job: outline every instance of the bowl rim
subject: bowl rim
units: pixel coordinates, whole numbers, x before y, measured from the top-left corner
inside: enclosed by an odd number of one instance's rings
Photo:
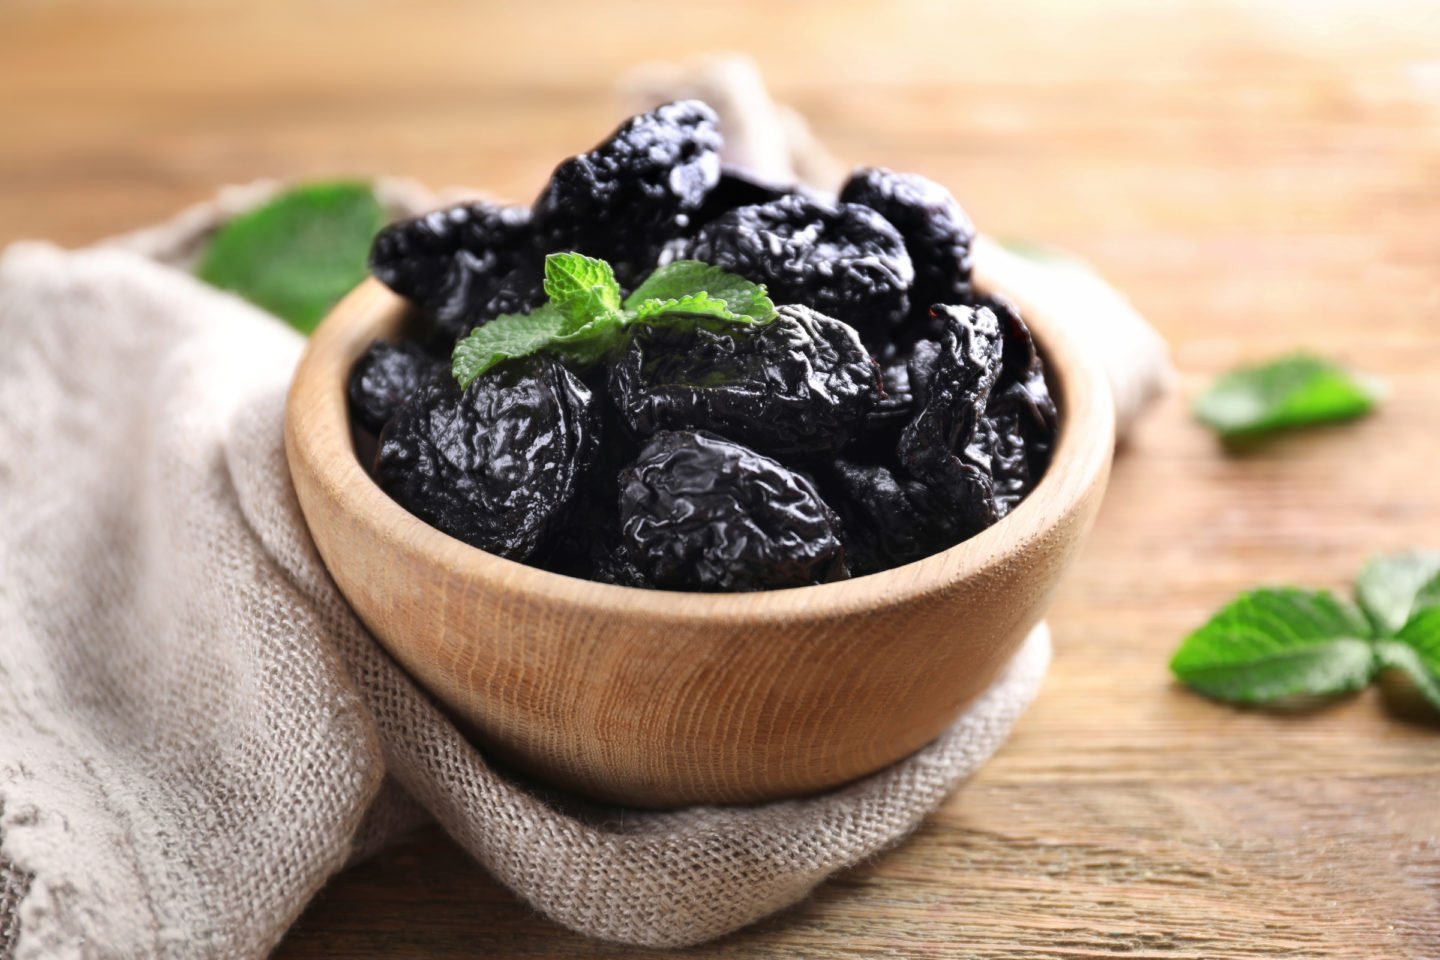
[[[366,279],[328,314],[314,332],[296,367],[285,410],[286,446],[292,472],[306,465],[336,501],[342,515],[368,527],[375,538],[398,545],[421,561],[442,565],[455,578],[513,592],[537,603],[562,603],[592,616],[634,615],[637,605],[656,618],[673,620],[718,619],[734,624],[823,619],[902,604],[1003,564],[1026,544],[1073,520],[1079,506],[1101,473],[1107,470],[1114,443],[1114,409],[1106,376],[1097,357],[1080,346],[1074,334],[1022,292],[988,281],[983,258],[976,256],[976,287],[1016,301],[1047,363],[1047,376],[1061,411],[1056,447],[1042,481],[1003,519],[951,548],[899,567],[839,582],[743,593],[671,591],[606,584],[548,571],[489,553],[458,540],[416,518],[385,493],[362,466],[354,446],[348,414],[347,383],[352,364],[375,337],[392,335],[402,322],[409,304],[372,277]]]

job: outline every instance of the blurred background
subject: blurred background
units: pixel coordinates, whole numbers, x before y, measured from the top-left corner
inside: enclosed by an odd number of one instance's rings
[[[840,159],[922,172],[949,185],[983,230],[1067,246],[1103,268],[1164,328],[1171,316],[1204,313],[1206,334],[1290,338],[1315,311],[1363,310],[1372,337],[1425,296],[1435,305],[1434,243],[1440,218],[1440,6],[1432,2],[1191,2],[1136,0],[1007,2],[655,3],[537,0],[516,4],[423,0],[399,3],[262,0],[7,0],[0,8],[0,241],[39,236],[74,245],[158,219],[226,184],[262,177],[384,173],[410,175],[433,186],[474,185],[520,201],[533,197],[556,161],[597,141],[622,116],[613,85],[629,66],[716,50],[746,51],[758,61],[778,98],[799,108]]]
[[[1440,751],[1432,722],[1406,723],[1380,709],[1375,690],[1303,719],[1221,708],[1174,688],[1164,665],[1179,639],[1242,588],[1282,581],[1343,590],[1368,555],[1440,543],[1440,419],[1440,3],[1216,0],[749,2],[307,2],[292,0],[2,0],[0,29],[0,242],[39,237],[74,246],[164,218],[231,182],[385,172],[529,201],[558,160],[593,145],[624,117],[615,82],[633,65],[725,50],[753,55],[778,99],[799,109],[839,160],[921,172],[949,186],[983,231],[1071,249],[1121,289],[1171,342],[1181,379],[1124,451],[1096,532],[1054,606],[1057,659],[1043,696],[986,772],[925,826],[927,837],[828,886],[801,910],[705,954],[834,956],[909,939],[1008,945],[1030,957],[1068,930],[1067,955],[1247,956],[1269,936],[1280,955],[1380,957],[1439,934],[1433,903]],[[530,914],[433,833],[344,877],[314,906],[283,952],[298,957],[405,944],[428,955],[595,955]],[[1187,415],[1187,401],[1218,371],[1302,347],[1382,376],[1390,394],[1378,416],[1228,454]],[[1386,906],[1336,921],[1331,908],[1362,893]]]

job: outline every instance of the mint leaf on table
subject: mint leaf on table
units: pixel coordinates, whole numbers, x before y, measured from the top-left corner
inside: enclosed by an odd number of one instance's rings
[[[612,268],[603,261],[567,251],[546,256],[544,287],[550,302],[527,314],[504,314],[476,328],[456,345],[452,358],[452,372],[462,389],[500,362],[541,352],[551,353],[583,366],[596,362],[620,345],[628,327],[641,321],[653,326],[672,326],[699,321],[716,325],[769,323],[777,314],[763,287],[699,261],[678,261],[656,271],[622,304]]]
[[[1399,631],[1419,608],[1428,604],[1440,603],[1440,551],[1409,551],[1401,553],[1375,557],[1368,562],[1357,578],[1355,586],[1356,598],[1380,635],[1390,635]]]
[[[1299,694],[1322,695],[1356,690],[1368,685],[1375,671],[1371,626],[1356,608],[1328,593],[1285,588],[1260,589],[1240,596],[1187,638],[1170,662],[1173,673],[1185,684],[1216,699],[1234,702],[1261,702]]]
[[[211,240],[196,270],[199,278],[221,289],[229,290],[285,320],[301,332],[310,333],[338,300],[365,279],[370,242],[385,222],[385,215],[369,184],[357,182],[308,183],[285,191],[266,203],[229,221]]]
[[[1436,709],[1440,711],[1440,604],[1419,608],[1400,629],[1393,639],[1383,640],[1377,645],[1377,655],[1383,666],[1399,669],[1408,675],[1420,691]]]
[[[1195,416],[1225,437],[1242,437],[1287,428],[1355,418],[1371,411],[1379,398],[1378,386],[1328,360],[1305,354],[1296,354],[1224,374],[1193,404]]]
[[[1358,608],[1330,594],[1289,588],[1260,589],[1240,596],[1184,641],[1170,665],[1178,680],[1202,693],[1230,702],[1263,702],[1297,694],[1331,694],[1365,687],[1381,670],[1392,667],[1408,675],[1428,701],[1440,711],[1440,551],[1417,550],[1371,558],[1354,583]]]

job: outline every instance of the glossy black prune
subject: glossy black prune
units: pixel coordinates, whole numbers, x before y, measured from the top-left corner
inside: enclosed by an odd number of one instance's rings
[[[648,582],[630,560],[621,543],[618,504],[620,471],[637,459],[641,446],[626,431],[613,404],[608,402],[605,366],[598,366],[581,377],[602,407],[602,445],[568,521],[553,533],[535,562],[546,569],[571,576],[627,586],[649,586]]]
[[[949,503],[967,537],[997,520],[990,453],[987,447],[983,420],[992,390],[1001,372],[1003,340],[999,322],[991,309],[936,305],[932,310],[933,319],[943,323],[938,355],[921,382],[925,399],[902,432],[897,450],[905,471]]]
[[[468,329],[504,314],[528,313],[548,300],[543,285],[543,268],[537,264],[526,264],[512,270],[495,282],[489,297],[475,309],[469,318]]]
[[[936,495],[928,486],[886,466],[839,459],[827,473],[825,495],[841,519],[847,563],[853,575],[860,576],[912,562],[954,545],[967,535],[967,525],[945,497]]]
[[[352,368],[347,391],[352,415],[359,424],[373,433],[378,433],[395,414],[408,397],[443,368],[444,362],[412,341],[375,340]]]
[[[719,150],[722,144],[714,112],[701,101],[677,101],[629,119],[600,145],[559,165],[533,207],[536,243],[541,252],[574,251],[609,261],[621,286],[629,289],[653,269],[661,246],[687,229],[720,176]]]
[[[765,284],[774,302],[804,304],[855,327],[863,337],[881,336],[905,317],[909,304],[908,293],[915,271],[900,234],[878,212],[856,204],[831,205],[797,193],[769,203],[738,208],[705,225],[681,249],[682,255],[724,268],[751,281]]]
[[[879,398],[878,369],[851,327],[801,305],[782,305],[773,321],[760,327],[731,327],[720,332],[701,325],[678,328],[637,327],[610,372],[609,393],[630,432],[643,437],[664,429],[706,429],[780,457],[836,451],[857,432],[870,405]]]
[[[600,419],[594,394],[558,361],[539,355],[504,363],[473,382],[463,393],[451,376],[437,377],[412,396],[383,430],[374,473],[380,486],[410,512],[450,535],[492,553],[523,561],[534,554],[552,528],[564,519],[600,450]]]
[[[895,351],[887,362],[881,364],[884,396],[867,414],[860,440],[849,452],[864,459],[888,462],[894,458],[901,430],[910,422],[918,406],[923,404],[925,385],[939,348],[934,341],[919,341],[907,351]]]
[[[630,557],[650,581],[661,588],[710,591],[743,591],[800,586],[847,577],[837,518],[807,478],[748,448],[708,433],[664,430],[651,439],[635,464],[622,471],[620,498],[622,538]]]
[[[743,168],[727,166],[721,168],[720,177],[693,218],[693,226],[699,227],[736,208],[766,203],[778,200],[797,191],[794,187],[770,182]]]
[[[552,572],[594,581],[625,586],[644,587],[654,586],[630,557],[621,540],[618,506],[618,487],[611,477],[607,496],[594,486],[582,491],[568,521],[554,532],[542,552],[533,561]]]
[[[884,397],[872,407],[866,419],[866,434],[895,432],[908,423],[913,414],[914,394],[910,379],[909,356],[899,356],[882,365],[881,381]]]
[[[1036,350],[1032,335],[1012,304],[998,296],[977,297],[974,304],[991,310],[1000,321],[1003,335],[1002,368],[988,401],[985,417],[986,441],[991,456],[997,514],[1004,517],[1034,487],[1048,466],[1058,423],[1058,414],[1044,377],[1044,365]]]
[[[868,167],[855,170],[840,192],[840,201],[861,204],[878,212],[898,230],[914,265],[914,281],[910,294],[917,336],[938,334],[938,329],[926,329],[931,304],[966,304],[971,294],[971,248],[975,233],[973,223],[946,188],[922,176],[897,173],[883,168]]]
[[[370,271],[391,289],[415,303],[439,333],[454,340],[485,319],[484,306],[496,293],[502,280],[522,265],[538,270],[539,258],[531,246],[529,209],[473,201],[386,226],[374,239],[370,256]]]

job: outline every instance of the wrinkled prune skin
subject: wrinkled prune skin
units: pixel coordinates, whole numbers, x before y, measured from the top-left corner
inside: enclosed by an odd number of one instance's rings
[[[807,478],[750,449],[714,435],[690,431],[661,431],[651,439],[635,464],[621,472],[620,506],[622,538],[630,557],[653,584],[666,589],[713,591],[746,591],[799,586],[846,578],[847,574],[837,519]]]
[[[909,369],[909,357],[901,356],[882,366],[882,379],[883,399],[875,405],[867,419],[867,430],[879,429],[884,430],[897,429],[909,421],[913,413],[914,398]]]
[[[376,480],[395,500],[418,517],[454,537],[486,551],[520,561],[532,557],[554,525],[563,522],[600,448],[601,423],[594,394],[559,362],[541,355],[506,362],[474,381],[463,393],[451,376],[437,377],[412,396],[382,431],[375,469]]]
[[[928,398],[929,384],[941,352],[940,343],[934,340],[923,340],[916,343],[910,351],[907,361],[907,369],[913,402],[916,407],[923,407]]]
[[[737,208],[766,203],[781,199],[797,191],[795,187],[770,182],[743,168],[723,166],[717,184],[709,192],[693,219],[693,226],[698,228]]]
[[[574,251],[609,261],[621,286],[629,290],[653,269],[661,246],[686,230],[720,176],[719,150],[722,144],[715,113],[701,101],[683,99],[629,119],[602,144],[559,165],[533,207],[535,239],[541,252]]]
[[[373,433],[378,433],[400,408],[409,396],[443,369],[445,363],[414,342],[407,340],[398,341],[376,340],[360,358],[352,369],[347,391],[353,417],[363,427]]]
[[[915,406],[914,390],[910,378],[910,355],[897,353],[888,361],[880,364],[883,395],[867,413],[859,436],[843,452],[845,456],[865,462],[893,462],[900,433],[913,417]]]
[[[853,575],[861,576],[912,562],[954,545],[967,535],[967,525],[945,497],[936,495],[928,486],[884,465],[853,462],[840,458],[825,476],[825,496],[841,518],[847,563]]]
[[[581,378],[602,405],[602,434],[604,441],[576,501],[570,519],[554,531],[537,559],[538,564],[553,572],[608,583],[630,586],[651,586],[622,547],[618,512],[619,472],[638,458],[640,446],[625,430],[613,404],[606,402],[606,371],[602,365],[584,373]]]
[[[921,380],[925,400],[901,435],[897,451],[907,474],[923,483],[952,507],[967,536],[988,526],[998,519],[993,493],[991,462],[983,423],[991,393],[1001,373],[1003,338],[998,319],[990,309],[935,305],[932,309],[933,319],[944,324],[934,365]]]
[[[795,193],[769,203],[737,208],[702,227],[682,249],[683,256],[713,264],[766,287],[776,303],[802,303],[855,327],[864,338],[882,338],[905,317],[909,304],[908,291],[914,278],[914,268],[899,233],[878,212],[856,204],[833,205]]]
[[[544,569],[569,576],[622,586],[654,587],[629,555],[622,542],[617,508],[618,486],[612,477],[608,497],[593,488],[582,491],[568,521],[554,532],[535,562]]]
[[[914,281],[910,296],[914,309],[913,324],[915,336],[937,336],[940,331],[928,324],[930,304],[967,304],[971,297],[972,246],[975,233],[973,223],[946,188],[920,175],[898,173],[882,168],[868,167],[855,170],[840,192],[840,201],[864,205],[880,213],[900,234],[914,266]]]
[[[1008,515],[1033,487],[1038,475],[1032,476],[1020,427],[1018,410],[1008,409],[983,418],[977,444],[988,460],[992,483],[992,493],[997,519]]]
[[[609,393],[629,431],[644,438],[663,429],[704,429],[745,443],[771,455],[787,457],[836,451],[858,432],[870,407],[880,396],[878,369],[851,327],[801,305],[782,305],[773,321],[758,327],[732,326],[719,332],[700,325],[678,328],[637,327],[610,372]]]
[[[990,309],[999,319],[1003,334],[1002,369],[987,404],[984,426],[987,435],[982,441],[991,456],[997,514],[1004,517],[1035,485],[1048,467],[1057,430],[1058,414],[1044,377],[1044,365],[1036,350],[1032,335],[1013,305],[1001,296],[976,297],[975,305]]]
[[[532,247],[529,209],[474,201],[391,224],[377,234],[370,253],[370,271],[391,289],[415,303],[437,331],[453,340],[484,319],[483,309],[506,276],[522,265],[535,269],[540,259]]]
[[[490,295],[467,319],[466,331],[504,314],[528,313],[548,301],[543,286],[543,267],[531,263],[516,268],[503,276],[494,286]]]

